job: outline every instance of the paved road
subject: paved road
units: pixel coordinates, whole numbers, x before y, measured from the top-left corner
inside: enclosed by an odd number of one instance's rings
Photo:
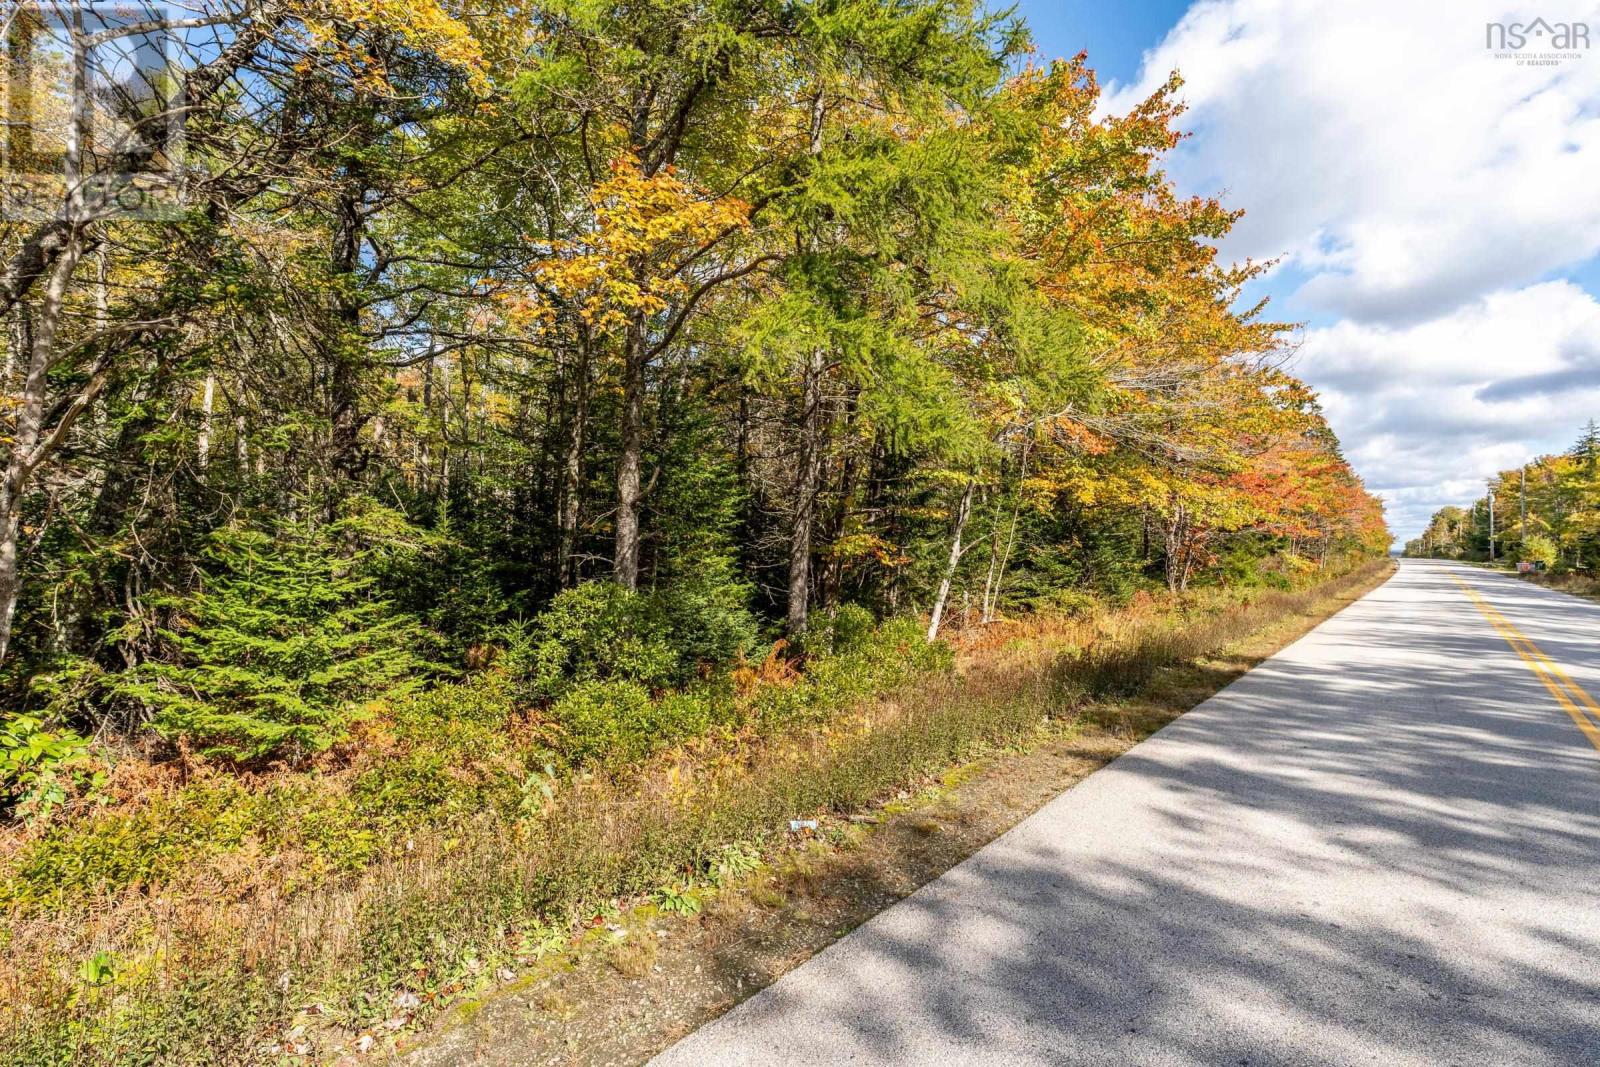
[[[1600,607],[1464,566],[1406,560],[1394,579],[1053,802],[982,851],[654,1061],[662,1067],[803,1064],[1600,1064],[1600,752],[1500,629],[1509,623],[1588,693],[1600,694]],[[1568,704],[1600,721],[1546,665],[1541,667]],[[1464,581],[1499,618],[1493,622],[1459,584]]]

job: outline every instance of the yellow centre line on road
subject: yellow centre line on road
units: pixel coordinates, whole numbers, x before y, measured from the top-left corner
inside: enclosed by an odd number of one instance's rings
[[[1597,750],[1600,750],[1600,705],[1557,664],[1552,660],[1472,587],[1458,576],[1450,575],[1480,612],[1511,646],[1547,688]]]

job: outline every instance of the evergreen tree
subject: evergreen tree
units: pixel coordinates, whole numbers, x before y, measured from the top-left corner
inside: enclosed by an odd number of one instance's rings
[[[428,677],[427,633],[379,592],[372,569],[410,531],[383,509],[368,508],[329,526],[287,524],[271,534],[235,523],[213,533],[195,589],[157,599],[169,620],[161,630],[162,654],[115,680],[116,693],[149,707],[153,729],[171,741],[193,741],[203,755],[244,762],[271,756],[294,761],[337,743],[368,702],[395,696],[421,685]]]
[[[1585,467],[1591,471],[1600,460],[1600,428],[1594,419],[1590,419],[1577,442],[1573,445],[1568,454],[1584,463]]]

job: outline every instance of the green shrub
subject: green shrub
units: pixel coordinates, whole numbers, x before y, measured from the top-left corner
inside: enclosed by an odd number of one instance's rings
[[[853,648],[809,657],[804,674],[794,684],[761,687],[751,697],[752,713],[768,731],[796,722],[814,722],[852,702],[904,684],[925,675],[945,673],[953,666],[953,652],[946,643],[926,641],[923,623],[916,618],[902,617],[889,620],[863,636]]]
[[[1209,572],[1197,576],[1197,584],[1240,590],[1259,589],[1264,588],[1285,591],[1296,587],[1293,558],[1270,550],[1263,537],[1252,535],[1235,538],[1224,552],[1221,563]]]
[[[874,632],[876,621],[871,611],[866,607],[856,604],[843,604],[838,607],[831,622],[832,646],[836,652],[848,653],[864,646]]]
[[[551,707],[551,716],[562,731],[562,753],[570,762],[577,763],[598,759],[621,760],[641,755],[647,749],[652,725],[652,706],[648,691],[635,682],[621,679],[583,681],[573,686]]]
[[[28,907],[52,904],[59,900],[133,885],[166,883],[198,858],[238,847],[261,819],[258,800],[232,780],[194,785],[171,797],[158,795],[135,811],[107,813],[57,826],[25,849],[12,875],[0,888],[0,903]]]
[[[1032,610],[1071,617],[1091,617],[1102,607],[1102,601],[1094,594],[1084,589],[1073,587],[1067,587],[1054,590],[1035,598],[1031,602]]]
[[[422,684],[430,667],[418,651],[428,637],[418,624],[379,595],[372,569],[398,534],[393,521],[369,508],[345,520],[315,529],[289,525],[274,535],[235,525],[214,532],[206,557],[207,569],[196,589],[152,600],[167,613],[163,655],[111,680],[112,691],[152,709],[152,726],[165,738],[195,743],[203,754],[241,761],[277,756],[295,759],[335,744],[368,702],[395,697]]]
[[[79,792],[92,792],[105,782],[105,774],[90,755],[88,740],[68,729],[47,729],[44,719],[34,715],[10,714],[0,724],[0,807],[7,808],[17,817],[30,821],[45,820],[72,795]]]
[[[510,611],[506,596],[496,572],[497,554],[484,548],[488,535],[469,524],[464,528],[450,517],[442,503],[433,528],[417,531],[416,550],[386,563],[379,574],[385,589],[392,590],[400,607],[423,622],[430,630],[446,637],[448,646],[459,655],[492,640],[496,629]]]
[[[1552,539],[1544,535],[1530,535],[1523,541],[1518,555],[1520,560],[1543,563],[1547,568],[1555,563],[1559,555],[1558,548]]]
[[[743,592],[726,582],[685,581],[665,589],[631,592],[610,581],[588,582],[560,593],[530,625],[508,628],[505,668],[535,698],[556,699],[577,683],[614,679],[631,681],[653,690],[692,682],[702,666],[721,667],[752,646],[756,631],[755,621],[743,604]]]
[[[901,617],[884,622],[874,633],[871,640],[863,646],[862,654],[879,662],[891,684],[897,685],[922,673],[947,671],[954,665],[954,651],[942,641],[929,642],[925,639],[924,624],[919,618]]]
[[[611,679],[630,680],[650,687],[669,684],[677,659],[664,637],[660,619],[652,618],[651,605],[645,598],[610,581],[592,581],[561,592],[532,623],[509,630],[505,669],[522,683],[534,698],[557,698],[574,684]]]
[[[730,692],[725,688],[700,687],[666,694],[654,701],[649,717],[651,741],[669,743],[704,734],[718,727],[726,726],[733,721],[737,709]]]
[[[505,730],[515,715],[512,686],[501,672],[488,671],[456,683],[446,684],[406,695],[391,704],[388,719],[401,738],[413,744],[474,750],[481,755],[481,745],[503,743]]]
[[[613,680],[579,682],[550,708],[550,716],[561,730],[560,752],[564,761],[574,765],[592,761],[617,762],[640,758],[659,746],[708,733],[712,728],[732,723],[736,709],[730,690],[708,686],[672,692],[652,701],[649,692],[633,681]]]
[[[737,579],[728,560],[706,560],[695,573],[647,594],[657,604],[668,642],[678,657],[678,682],[687,682],[699,668],[721,666],[732,662],[753,648],[758,636],[757,621],[747,607],[750,596],[750,585]]]
[[[872,637],[877,622],[869,608],[856,604],[842,604],[835,608],[831,615],[817,619],[804,641],[804,649],[809,654],[844,654],[859,651]]]
[[[396,817],[437,808],[449,802],[455,784],[451,774],[451,763],[446,752],[439,749],[416,749],[399,758],[385,760],[366,770],[357,778],[352,790],[357,805],[364,811],[380,817]]]

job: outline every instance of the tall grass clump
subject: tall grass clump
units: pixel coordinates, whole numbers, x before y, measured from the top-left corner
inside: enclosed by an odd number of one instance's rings
[[[1064,690],[1079,697],[1100,698],[1130,695],[1147,685],[1157,670],[1210,655],[1276,619],[1305,612],[1319,600],[1363,584],[1388,565],[1380,561],[1320,585],[1293,591],[1273,590],[1234,600],[1226,609],[1207,612],[1167,613],[1146,617],[1111,617],[1101,638],[1063,654],[1053,666],[1055,677]]]

